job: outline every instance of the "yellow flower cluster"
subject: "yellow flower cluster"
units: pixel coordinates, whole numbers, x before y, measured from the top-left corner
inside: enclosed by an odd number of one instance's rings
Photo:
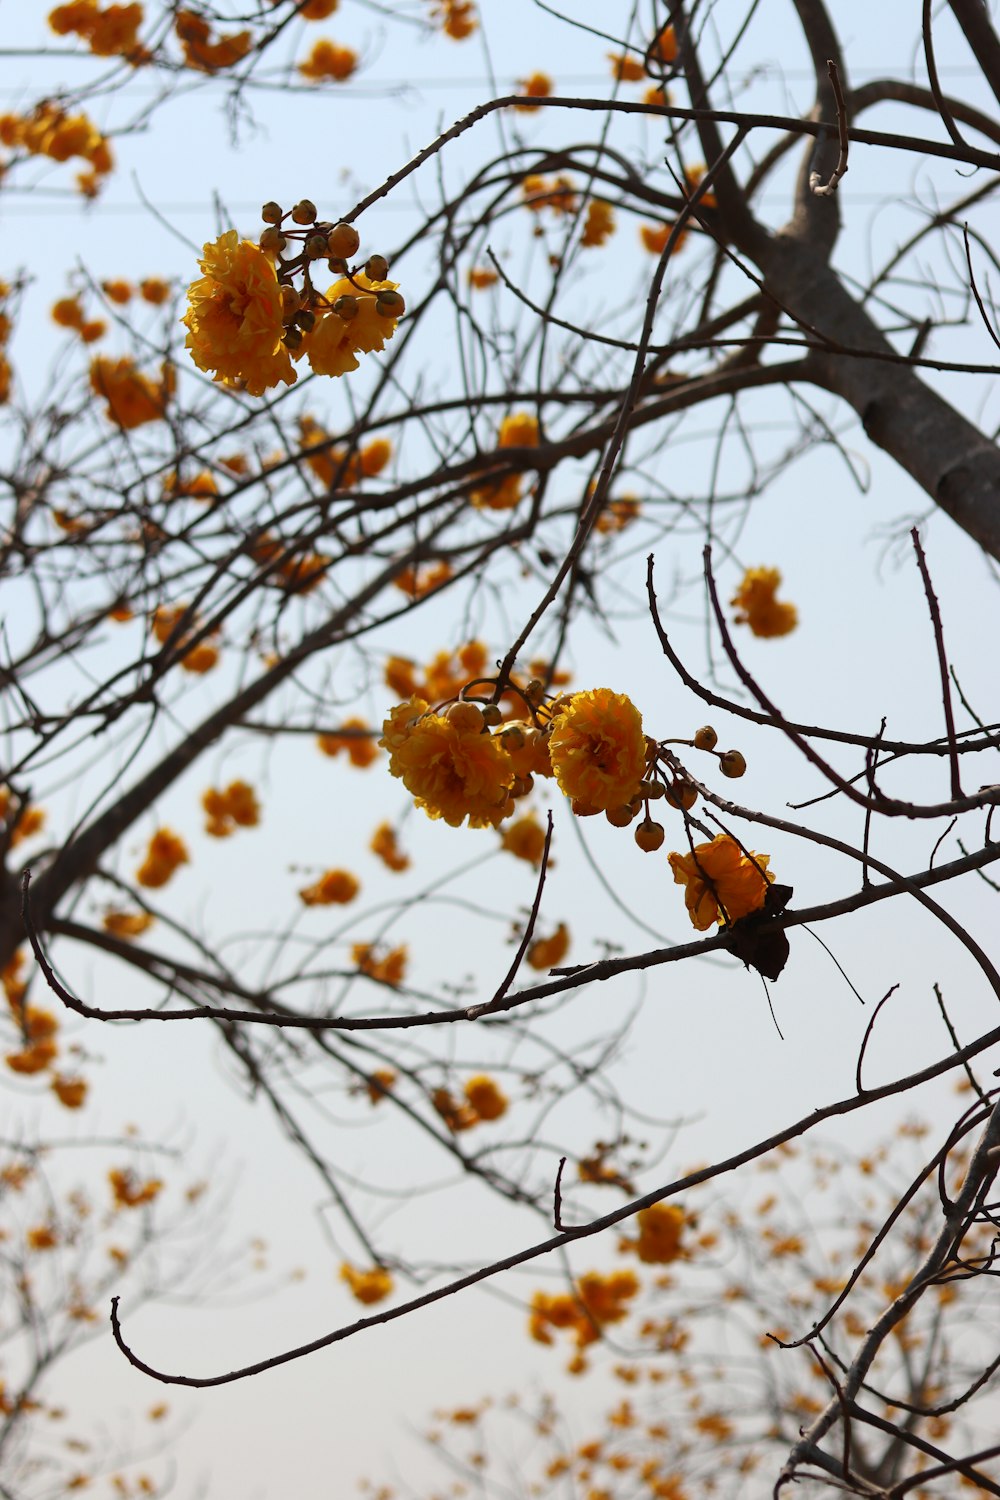
[[[616,223],[613,208],[604,200],[592,199],[588,205],[581,237],[581,245],[585,247],[600,247],[614,234]]]
[[[237,826],[249,827],[258,825],[260,820],[260,808],[254,789],[245,781],[235,780],[224,790],[209,788],[202,795],[202,806],[206,814],[205,832],[214,837],[223,838],[230,836]]]
[[[553,1344],[553,1330],[566,1331],[572,1335],[579,1355],[584,1348],[600,1339],[602,1327],[622,1321],[628,1313],[628,1304],[640,1291],[640,1282],[631,1270],[617,1270],[607,1274],[593,1272],[584,1274],[576,1284],[574,1293],[550,1294],[539,1290],[532,1298],[529,1325],[530,1338],[547,1346]],[[570,1367],[571,1373],[579,1373],[586,1367],[581,1361],[575,1361]]]
[[[522,181],[522,194],[525,206],[535,214],[546,208],[550,208],[554,213],[566,215],[574,213],[578,206],[579,201],[575,186],[571,179],[561,173],[551,180],[537,174],[527,174]]]
[[[478,25],[475,5],[472,0],[434,0],[431,12],[432,20],[439,24],[444,34],[454,40],[464,40],[474,33]]]
[[[315,883],[299,891],[300,900],[307,906],[339,904],[346,904],[354,900],[360,889],[360,883],[351,872],[341,869],[329,869]]]
[[[214,668],[219,661],[219,650],[213,639],[205,639],[186,650],[179,660],[182,670],[201,676]],[[184,604],[173,606],[160,605],[153,614],[152,629],[155,639],[161,644],[167,643],[188,611]],[[178,648],[182,649],[197,625],[192,625],[177,644]]]
[[[494,480],[473,489],[470,494],[471,503],[478,508],[501,510],[511,509],[518,504],[522,496],[520,474],[512,473],[499,480]],[[537,419],[533,414],[525,412],[514,412],[505,417],[501,423],[497,441],[497,449],[538,447],[539,442],[539,427]]]
[[[475,704],[458,701],[444,714],[433,713],[423,699],[412,699],[394,709],[384,723],[380,745],[390,753],[390,773],[399,778],[431,818],[442,818],[455,828],[468,819],[470,827],[495,827],[513,811],[512,790],[515,774],[508,755],[484,723],[482,710]]]
[[[89,169],[78,174],[76,180],[81,192],[90,198],[99,191],[102,179],[113,169],[114,161],[108,141],[85,114],[68,115],[54,103],[47,101],[39,104],[28,117],[6,112],[0,116],[0,142],[10,148],[20,148],[33,155],[43,155],[58,162],[65,162],[77,156],[89,164]]]
[[[343,750],[352,765],[358,768],[366,768],[379,758],[377,747],[370,733],[367,721],[356,715],[345,720],[339,733],[325,733],[318,736],[317,741],[320,750],[329,757],[337,757]]]
[[[456,1099],[448,1088],[442,1087],[435,1090],[431,1097],[432,1106],[452,1133],[458,1133],[471,1128],[482,1122],[494,1121],[502,1117],[508,1109],[509,1101],[493,1078],[485,1074],[478,1074],[467,1080],[463,1089],[464,1099]]]
[[[570,944],[570,936],[568,927],[564,922],[560,922],[550,937],[536,939],[529,945],[526,956],[528,964],[537,971],[545,972],[559,965],[568,952]]]
[[[501,836],[501,846],[506,851],[536,867],[540,865],[545,842],[545,830],[533,813],[528,813],[505,828]]]
[[[136,873],[137,884],[150,888],[159,888],[167,884],[179,866],[191,862],[186,845],[180,837],[167,828],[161,828],[151,838],[145,858]]]
[[[131,1168],[111,1168],[108,1173],[108,1178],[111,1188],[114,1207],[118,1209],[125,1208],[135,1208],[149,1204],[157,1197],[164,1185],[161,1179],[153,1178],[141,1181]]]
[[[105,401],[105,417],[123,430],[131,430],[147,423],[165,418],[167,404],[175,389],[176,379],[174,367],[166,362],[162,365],[160,379],[156,383],[138,370],[130,357],[122,357],[116,360],[98,355],[90,365],[90,385],[93,392]]]
[[[306,415],[299,418],[300,435],[306,464],[325,487],[345,490],[355,488],[363,478],[374,477],[381,473],[391,459],[393,450],[392,443],[386,438],[374,439],[349,456],[347,449],[334,443],[330,436],[314,418]]]
[[[354,50],[328,39],[320,39],[315,42],[308,56],[298,66],[299,73],[311,82],[335,81],[343,82],[352,76],[358,65],[358,55]]]
[[[408,958],[408,951],[405,945],[400,945],[383,953],[376,944],[356,943],[352,946],[352,959],[358,970],[369,978],[393,987],[400,985],[404,979]]]
[[[49,13],[48,22],[51,29],[58,35],[76,34],[84,40],[92,54],[102,57],[121,56],[136,67],[151,60],[149,52],[138,44],[138,33],[144,18],[143,6],[139,3],[113,4],[102,10],[96,0],[70,0],[70,3],[59,5]]]
[[[307,224],[315,218],[315,205],[305,199],[286,215],[276,203],[264,205],[267,224],[259,245],[240,239],[234,229],[205,245],[201,268],[204,275],[189,287],[186,344],[196,365],[219,382],[257,396],[282,383],[292,384],[297,377],[291,361],[305,358],[315,374],[338,376],[358,368],[358,354],[382,351],[405,308],[395,283],[386,279],[387,265],[383,256],[370,256],[365,269],[347,275],[347,256],[354,254],[361,240],[352,225]],[[323,260],[342,273],[323,295],[313,289],[309,270]],[[301,254],[282,255],[296,238],[303,241]],[[292,279],[304,272],[303,291],[296,290]]]
[[[777,568],[756,567],[747,569],[731,604],[736,608],[735,624],[748,624],[752,633],[760,638],[773,638],[785,635],[795,629],[798,619],[796,607],[790,603],[778,601],[775,596],[781,583],[781,574]]]
[[[526,78],[518,80],[518,89],[525,102],[520,101],[514,106],[515,110],[522,113],[537,112],[538,106],[527,101],[535,99],[543,99],[551,96],[554,88],[552,79],[546,74],[542,72],[534,72]]]
[[[25,960],[23,950],[18,948],[0,975],[0,979],[12,1017],[20,1036],[21,1045],[18,1050],[6,1053],[5,1062],[11,1071],[21,1076],[32,1076],[46,1071],[50,1072],[50,1088],[64,1107],[75,1110],[83,1106],[87,1091],[87,1082],[81,1078],[61,1076],[54,1068],[60,1051],[58,1041],[59,1021],[49,1010],[26,1004],[27,982],[22,976]]]
[[[51,307],[51,318],[58,326],[75,331],[83,343],[91,343],[102,337],[108,327],[104,320],[86,318],[79,296],[75,295],[58,299]]]
[[[685,886],[685,904],[694,927],[705,932],[715,923],[729,925],[762,908],[766,898],[768,883],[775,879],[768,869],[769,855],[753,853],[749,858],[730,835],[720,833],[711,842],[696,845],[690,855],[671,853],[668,858],[676,883]]]
[[[689,1219],[677,1204],[659,1203],[639,1211],[637,1218],[639,1233],[636,1239],[622,1238],[619,1242],[619,1249],[623,1251],[634,1251],[644,1264],[667,1264],[683,1256],[682,1236]]]
[[[132,912],[110,908],[104,915],[102,924],[105,931],[122,940],[129,941],[141,935],[153,925],[155,920],[150,912]]]
[[[38,833],[45,826],[46,814],[42,807],[26,802],[19,798],[12,802],[12,795],[9,788],[0,786],[0,821],[9,825],[6,832],[9,847],[14,847]]]
[[[185,64],[196,71],[213,72],[232,66],[244,58],[251,49],[252,34],[246,30],[236,33],[221,34],[213,41],[209,22],[200,13],[180,8],[174,17],[174,30],[181,45]]]
[[[370,850],[379,858],[388,869],[394,872],[402,872],[409,868],[411,862],[410,857],[399,849],[396,832],[389,822],[383,822],[376,828],[369,845]]]

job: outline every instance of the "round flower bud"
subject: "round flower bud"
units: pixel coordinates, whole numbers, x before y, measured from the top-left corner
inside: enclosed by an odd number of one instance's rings
[[[482,710],[483,719],[487,726],[493,727],[502,722],[502,712],[498,705],[493,702],[484,706]]]
[[[719,759],[720,769],[725,776],[735,779],[742,777],[745,773],[747,768],[745,759],[740,751],[733,749],[722,753]]]
[[[296,322],[303,332],[308,332],[312,330],[316,322],[316,316],[311,310],[303,309],[296,316]]]
[[[637,846],[645,852],[653,852],[659,849],[664,842],[665,832],[663,826],[647,817],[636,827],[634,835]]]
[[[516,725],[511,725],[502,731],[499,737],[501,743],[508,752],[522,749],[525,743],[525,735],[523,729]]]
[[[281,298],[282,314],[284,318],[291,319],[301,309],[301,299],[299,293],[293,286],[285,284],[281,286]]]
[[[645,779],[640,782],[639,791],[648,800],[657,800],[665,795],[666,789],[662,782],[657,780]]]
[[[313,259],[318,259],[326,256],[327,252],[326,239],[321,235],[313,234],[308,237],[305,243],[305,252],[308,258]]]
[[[608,822],[614,827],[627,827],[633,820],[636,814],[629,804],[624,804],[616,808],[607,809],[605,816]]]
[[[577,816],[583,817],[596,815],[600,809],[589,804],[582,802],[574,798],[571,802],[571,810]]]
[[[528,795],[533,789],[534,783],[533,777],[530,774],[525,776],[515,776],[514,780],[511,787],[511,793],[512,797],[517,798]]]
[[[344,294],[335,299],[332,305],[332,311],[345,321],[349,321],[358,315],[359,305],[357,298],[351,294]]]
[[[303,339],[302,331],[298,327],[291,325],[285,329],[282,342],[288,349],[296,349],[301,346]]]
[[[278,254],[284,249],[287,243],[285,236],[276,228],[272,226],[265,229],[260,235],[259,242],[260,249],[266,253],[273,254]]]
[[[376,299],[376,314],[383,317],[396,319],[402,316],[405,311],[405,301],[399,293],[392,290],[378,292]]]
[[[328,261],[328,267],[331,273],[340,277],[348,276],[348,262],[344,259],[340,257],[330,257]]]
[[[718,741],[718,736],[713,727],[706,725],[696,731],[693,740],[694,748],[708,752],[714,750]]]
[[[360,235],[353,225],[341,221],[331,229],[327,236],[327,244],[330,255],[343,258],[347,258],[356,254],[360,246]]]
[[[283,216],[283,211],[281,207],[277,202],[271,200],[263,205],[261,212],[261,218],[266,224],[273,225],[280,223]]]
[[[389,266],[386,258],[379,254],[375,254],[367,259],[365,266],[365,273],[371,281],[383,281],[387,278]]]
[[[541,701],[544,695],[544,683],[538,678],[532,678],[527,684],[524,690],[524,697],[533,705],[538,705]],[[380,294],[380,297],[386,295],[392,297],[398,294],[391,293],[389,294]],[[402,297],[398,299],[402,303]]]
[[[480,732],[484,727],[484,714],[482,709],[476,704],[462,700],[459,700],[449,706],[445,712],[444,716],[456,729],[474,732]]]
[[[698,797],[697,789],[689,782],[683,781],[676,781],[666,792],[667,801],[671,806],[681,809],[688,810],[693,807]]]
[[[294,222],[301,225],[313,223],[317,217],[317,210],[315,204],[310,200],[306,198],[297,203],[292,210],[292,218]]]

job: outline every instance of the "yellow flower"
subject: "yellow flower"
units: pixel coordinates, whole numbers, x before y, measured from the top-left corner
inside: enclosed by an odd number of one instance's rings
[[[364,943],[357,943],[352,946],[352,960],[361,972],[373,979],[394,987],[402,983],[407,966],[408,952],[405,944],[390,950],[381,957],[377,956],[378,950],[375,945]]]
[[[536,112],[539,107],[526,101],[533,99],[548,98],[553,93],[553,83],[551,78],[543,72],[536,72],[525,78],[518,81],[518,87],[525,102],[519,102],[513,107],[520,112]]]
[[[358,717],[352,717],[345,720],[342,726],[343,733],[325,733],[318,736],[317,742],[320,750],[327,756],[336,757],[342,750],[346,752],[350,763],[357,768],[365,768],[378,759],[378,751],[375,743],[368,733],[368,722]]]
[[[499,280],[498,273],[489,267],[470,267],[467,273],[468,285],[475,290],[481,290],[493,286]]]
[[[332,869],[326,871],[313,885],[299,890],[299,897],[306,906],[338,904],[346,904],[355,899],[360,889],[360,883],[352,873],[342,869]]]
[[[611,65],[612,76],[617,80],[623,82],[635,82],[643,80],[647,76],[645,68],[642,62],[626,53],[620,54],[608,53],[606,55]]]
[[[693,925],[699,931],[707,931],[714,922],[731,924],[764,906],[768,884],[775,878],[768,870],[769,855],[754,853],[753,860],[744,855],[735,839],[726,834],[719,834],[711,842],[697,845],[690,855],[670,854],[669,859],[675,882],[685,886],[685,903]]]
[[[508,1101],[493,1078],[482,1073],[469,1079],[464,1086],[464,1092],[468,1103],[481,1120],[492,1121],[501,1118],[508,1108]]]
[[[300,74],[311,81],[346,81],[355,71],[358,64],[358,54],[349,47],[339,45],[328,39],[320,39],[315,42],[311,51],[306,59],[297,66]]]
[[[730,602],[738,611],[734,618],[736,624],[749,624],[752,634],[764,638],[778,637],[790,633],[797,625],[797,611],[794,605],[776,601],[775,594],[781,583],[781,573],[775,568],[758,567],[747,569],[739,588]]]
[[[141,1182],[130,1168],[116,1168],[109,1170],[108,1175],[116,1208],[131,1208],[141,1206],[152,1202],[164,1186],[162,1180],[154,1178]]]
[[[650,1264],[666,1264],[682,1256],[681,1237],[687,1221],[684,1211],[675,1204],[659,1203],[640,1211],[637,1216],[639,1235],[637,1240],[622,1239],[619,1247],[624,1250],[634,1249],[642,1262]]]
[[[514,808],[508,793],[515,773],[500,743],[484,729],[481,712],[473,704],[454,704],[447,715],[430,712],[422,699],[416,698],[393,709],[384,723],[380,745],[390,752],[390,772],[401,779],[416,801],[432,818],[441,818],[457,828],[468,818],[469,827],[496,827]]]
[[[615,218],[612,206],[603,200],[595,199],[589,202],[580,244],[586,247],[595,247],[603,245],[615,231]]]
[[[376,310],[378,292],[396,290],[398,284],[391,281],[373,281],[360,271],[352,281],[342,277],[326,291],[326,300],[331,306],[339,297],[349,295],[355,299],[357,313],[348,320],[332,310],[320,314],[313,329],[295,352],[295,359],[305,357],[316,374],[338,376],[358,368],[357,353],[369,353],[383,350],[386,339],[394,334],[398,318],[383,317]]]
[[[148,888],[157,888],[166,885],[179,865],[189,862],[189,854],[183,840],[167,828],[161,828],[151,838],[145,860],[136,873],[137,883]]]
[[[404,872],[411,864],[410,857],[399,849],[395,830],[389,822],[383,822],[376,828],[369,845],[370,850],[393,872]]]
[[[536,866],[540,864],[545,841],[545,831],[533,814],[527,814],[510,824],[502,833],[502,848],[516,857]]]
[[[153,925],[155,918],[149,913],[111,909],[106,912],[103,918],[103,929],[112,935],[127,941],[141,935]]]
[[[498,439],[498,448],[537,446],[539,442],[539,427],[537,419],[533,414],[526,412],[512,412],[501,421]]]
[[[365,1271],[358,1270],[344,1262],[340,1270],[341,1279],[347,1282],[355,1299],[366,1305],[372,1305],[385,1299],[393,1291],[393,1281],[390,1273],[383,1268],[377,1266]]]
[[[549,751],[554,775],[562,791],[588,810],[603,811],[623,805],[635,795],[645,770],[646,744],[640,713],[627,696],[603,688],[572,695],[556,715],[549,739]]]
[[[57,1074],[53,1078],[50,1086],[52,1091],[65,1108],[73,1110],[81,1108],[85,1102],[88,1086],[86,1080],[78,1077],[66,1077]]]
[[[256,397],[280,383],[292,384],[296,378],[288,351],[282,343],[283,331],[281,295],[275,268],[267,254],[249,241],[241,240],[233,229],[206,245],[200,265],[204,275],[188,289],[189,309],[182,319],[189,331],[185,342],[196,365],[222,384],[240,386]]]
[[[546,971],[560,964],[567,953],[570,945],[570,933],[565,923],[560,922],[552,935],[544,939],[536,939],[527,949],[527,961],[530,966],[539,971]]]
[[[97,356],[90,365],[90,384],[92,391],[106,401],[105,414],[106,418],[124,430],[131,430],[146,423],[164,418],[167,402],[174,389],[173,369],[165,364],[159,384],[137,370],[132,360],[126,356],[116,360],[103,356]]]

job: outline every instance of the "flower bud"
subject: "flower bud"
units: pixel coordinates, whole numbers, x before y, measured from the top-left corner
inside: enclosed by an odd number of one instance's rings
[[[402,316],[405,311],[405,302],[403,298],[398,292],[391,290],[384,290],[377,294],[375,311],[379,316],[396,319]]]
[[[281,207],[277,202],[271,200],[263,205],[261,212],[261,218],[266,224],[273,225],[280,223],[283,216],[283,211]]]
[[[287,241],[284,235],[276,228],[272,226],[265,229],[259,237],[259,245],[262,251],[269,254],[278,254],[285,248]]]
[[[691,782],[677,780],[666,792],[666,799],[671,806],[688,811],[697,802],[698,792]]]
[[[282,342],[289,349],[296,349],[301,346],[303,339],[302,331],[294,325],[291,325],[285,329]]]
[[[624,804],[618,807],[607,810],[605,815],[608,822],[613,826],[622,828],[630,825],[636,815],[630,804]]]
[[[577,816],[583,817],[596,815],[601,809],[574,798],[571,802],[571,810]]]
[[[491,703],[484,706],[482,710],[483,718],[487,726],[492,727],[497,725],[502,722],[502,711],[496,703]]]
[[[328,261],[328,267],[332,274],[342,277],[348,275],[348,262],[344,259],[340,257],[330,257]]]
[[[720,769],[725,776],[734,779],[740,778],[745,774],[747,767],[745,759],[740,751],[733,749],[722,753],[719,759]]]
[[[643,796],[648,800],[657,800],[665,795],[666,789],[661,781],[656,780],[644,779],[640,784],[639,790]]]
[[[285,319],[291,319],[301,308],[301,299],[297,290],[292,285],[284,284],[281,288],[281,296],[282,314]]]
[[[359,307],[358,299],[351,294],[344,294],[335,299],[332,305],[332,312],[345,321],[349,321],[358,315]]]
[[[526,796],[533,790],[534,784],[533,778],[530,774],[525,776],[515,776],[514,780],[511,787],[511,795],[515,798]]]
[[[634,838],[639,848],[646,852],[654,852],[660,848],[664,841],[665,833],[663,826],[647,817],[635,829]]]
[[[463,731],[480,732],[484,726],[484,714],[482,709],[476,704],[459,699],[445,710],[444,716],[456,729]]]
[[[292,219],[297,224],[303,225],[313,223],[317,217],[317,210],[315,205],[311,200],[304,198],[292,208]]]
[[[693,738],[694,747],[699,750],[708,751],[714,750],[718,741],[718,735],[712,726],[707,725],[697,730]]]
[[[295,320],[300,329],[304,332],[308,332],[312,330],[316,322],[316,315],[310,310],[306,309],[302,309],[297,315]]]
[[[500,742],[506,751],[514,751],[522,749],[525,743],[525,737],[523,729],[516,725],[511,725],[504,729],[499,736]]]
[[[316,233],[307,237],[304,248],[306,256],[311,259],[317,259],[327,256],[327,243],[325,237]]]
[[[365,266],[365,273],[371,281],[384,281],[388,274],[388,263],[385,257],[379,254],[375,254],[367,259]]]
[[[330,255],[342,258],[347,258],[356,254],[360,246],[360,235],[353,225],[345,222],[340,222],[331,229],[327,236],[327,247]]]

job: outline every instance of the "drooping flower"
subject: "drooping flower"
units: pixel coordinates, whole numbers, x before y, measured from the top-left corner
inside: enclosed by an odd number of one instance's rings
[[[574,694],[558,709],[549,738],[549,752],[555,777],[562,791],[583,808],[604,811],[622,806],[635,795],[645,770],[647,749],[640,713],[628,697],[605,688]]]
[[[357,943],[352,946],[352,959],[361,973],[379,982],[395,987],[401,984],[405,975],[408,958],[408,951],[406,945],[402,944],[381,954],[378,946],[368,943]]]
[[[747,569],[736,593],[730,602],[738,610],[733,620],[738,624],[748,624],[754,635],[763,638],[782,637],[796,628],[798,618],[796,608],[793,604],[777,601],[775,595],[781,583],[781,573],[777,568],[756,567]]]
[[[478,1123],[479,1117],[473,1108],[467,1103],[456,1099],[447,1088],[442,1087],[433,1091],[431,1098],[432,1106],[453,1134],[472,1128]]]
[[[175,383],[172,365],[164,365],[160,381],[156,383],[137,369],[129,357],[116,360],[99,355],[92,362],[90,368],[90,385],[93,392],[104,399],[106,418],[124,430],[131,430],[152,421],[164,419],[168,401],[173,392]]]
[[[50,1087],[52,1091],[65,1108],[73,1110],[81,1108],[85,1102],[88,1086],[87,1081],[79,1077],[66,1077],[58,1074],[53,1077]]]
[[[162,1189],[164,1183],[160,1179],[152,1178],[142,1182],[130,1168],[114,1168],[107,1172],[115,1208],[135,1208],[152,1202]]]
[[[281,383],[292,384],[296,377],[287,348],[283,344],[282,300],[275,268],[269,256],[248,240],[241,240],[234,229],[205,245],[201,268],[204,275],[188,289],[189,308],[182,320],[189,330],[185,342],[198,368],[210,372],[218,383],[245,388],[254,397]]]
[[[640,238],[643,247],[648,253],[659,256],[665,249],[674,225],[669,222],[657,225],[641,225],[639,230]],[[678,235],[672,248],[672,254],[681,249],[687,237],[687,230],[683,229]]]
[[[669,860],[675,883],[685,885],[685,904],[694,927],[700,931],[707,931],[714,922],[731,924],[764,906],[768,884],[775,878],[768,869],[769,855],[753,853],[753,860],[744,854],[736,840],[727,834],[719,834],[710,842],[696,845],[691,854],[670,853]]]
[[[399,849],[395,830],[389,822],[383,822],[376,828],[369,845],[370,850],[393,872],[402,872],[410,867],[410,857]]]
[[[390,772],[399,778],[430,817],[441,818],[456,828],[467,819],[470,827],[496,827],[514,808],[509,794],[515,773],[499,741],[485,730],[481,712],[474,704],[457,703],[445,714],[432,713],[423,699],[413,699],[394,708],[384,723],[380,745],[390,753]]]

